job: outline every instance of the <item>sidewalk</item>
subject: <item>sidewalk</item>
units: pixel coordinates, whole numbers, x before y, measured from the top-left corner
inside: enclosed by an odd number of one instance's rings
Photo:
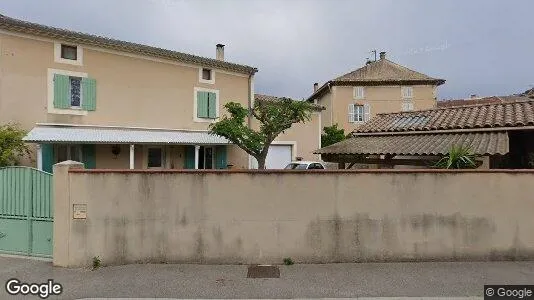
[[[5,289],[5,283],[12,277],[28,283],[40,283],[52,279],[63,286],[63,293],[58,297],[52,297],[49,299],[103,298],[124,297],[149,298],[336,298],[375,297],[483,297],[483,284],[534,284],[534,262],[404,263],[342,264],[280,266],[280,279],[254,279],[246,278],[247,266],[217,265],[181,265],[163,264],[159,265],[147,264],[106,267],[96,270],[53,268],[50,262],[4,257],[0,257],[0,282],[3,287],[0,293],[0,299],[11,299]]]

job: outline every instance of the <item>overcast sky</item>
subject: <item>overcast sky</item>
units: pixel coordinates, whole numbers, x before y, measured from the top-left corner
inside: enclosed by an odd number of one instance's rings
[[[471,94],[487,95],[505,95],[522,92],[534,86],[534,0],[457,0],[437,1],[415,0],[398,1],[390,0],[294,0],[288,1],[264,0],[260,1],[242,0],[112,0],[69,1],[61,0],[0,0],[0,13],[13,17],[43,24],[215,58],[215,43],[225,43],[225,57],[227,61],[250,65],[258,68],[255,86],[256,93],[303,98],[309,96],[314,82],[322,83],[362,66],[372,50],[387,51],[389,59],[425,74],[448,80],[439,90],[439,99],[464,98]]]

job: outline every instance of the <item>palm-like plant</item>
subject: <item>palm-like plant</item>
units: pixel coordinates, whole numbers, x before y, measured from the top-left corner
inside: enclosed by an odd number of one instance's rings
[[[466,147],[453,145],[450,149],[448,153],[435,164],[436,167],[444,169],[470,169],[478,167],[476,160],[476,155],[472,153],[470,149]]]

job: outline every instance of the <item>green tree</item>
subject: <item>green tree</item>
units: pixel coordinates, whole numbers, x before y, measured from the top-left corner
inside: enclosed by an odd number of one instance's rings
[[[323,128],[323,132],[321,135],[321,147],[325,147],[334,144],[343,140],[346,138],[345,134],[343,129],[338,128],[338,124],[335,124],[331,126],[327,126]]]
[[[478,166],[476,159],[476,155],[472,153],[469,148],[461,146],[453,146],[449,150],[447,154],[438,161],[435,165],[436,167],[444,169],[468,169],[477,168]]]
[[[219,135],[225,137],[231,142],[238,146],[257,160],[259,169],[265,169],[265,162],[269,147],[273,141],[278,135],[291,127],[295,123],[305,122],[310,120],[312,111],[316,109],[314,105],[304,101],[297,101],[287,98],[279,98],[278,100],[268,101],[255,101],[254,107],[250,111],[239,103],[233,102],[229,102],[224,106],[230,114],[229,116],[223,116],[220,121],[209,125],[210,133]],[[259,121],[259,129],[255,130],[249,127],[246,122],[246,118],[251,115]]]
[[[25,156],[30,156],[30,152],[28,147],[22,140],[26,133],[25,131],[19,128],[19,126],[12,124],[8,124],[4,125],[0,125],[0,167],[15,165],[19,164],[19,159]]]

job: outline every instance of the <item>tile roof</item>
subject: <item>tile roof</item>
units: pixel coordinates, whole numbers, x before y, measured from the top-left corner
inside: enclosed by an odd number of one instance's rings
[[[534,96],[528,97],[528,95],[513,95],[509,96],[492,96],[479,98],[465,99],[443,100],[437,101],[437,108],[446,107],[463,106],[467,105],[484,104],[505,103],[510,102],[527,101],[534,98]]]
[[[534,100],[503,103],[497,103],[440,108],[418,111],[377,114],[371,120],[354,131],[353,136],[362,133],[395,132],[444,130],[465,129],[492,128],[534,126]]]
[[[435,84],[443,84],[445,80],[430,77],[426,75],[415,71],[384,58],[366,65],[358,69],[333,79],[334,82],[351,82],[366,83],[370,82],[389,83],[402,83],[414,81],[415,82],[425,82]]]
[[[452,145],[468,147],[474,154],[482,155],[505,154],[509,152],[508,136],[506,132],[503,131],[499,132],[456,133],[448,134],[417,134],[395,135],[359,136],[350,138],[335,144],[315,151],[316,154],[350,154],[373,155],[391,154],[396,155],[442,155],[447,154]]]
[[[80,126],[52,125],[38,125],[31,130],[22,140],[29,142],[70,143],[101,143],[106,144],[111,143],[115,144],[120,143],[155,144],[229,144],[229,141],[222,137],[211,134],[205,131],[167,130],[161,129],[118,127]]]
[[[47,26],[11,18],[0,14],[0,28],[7,31],[25,34],[67,42],[75,44],[87,45],[141,55],[165,59],[220,69],[247,74],[254,74],[258,70],[250,66],[237,64],[223,61],[170,50],[134,43],[114,39],[62,29]]]
[[[333,85],[345,86],[360,85],[400,85],[429,84],[440,85],[445,83],[445,80],[431,77],[393,62],[385,58],[383,58],[327,82],[314,92],[306,101],[310,101],[324,94],[328,91],[328,86]]]
[[[255,101],[277,101],[283,98],[284,97],[270,96],[272,95],[255,94],[254,97]],[[314,105],[315,107],[318,111],[326,109],[322,106],[316,105]],[[299,101],[301,100],[297,100],[291,99],[294,101]],[[286,98],[288,98],[287,96]],[[302,101],[304,101],[303,99]]]

